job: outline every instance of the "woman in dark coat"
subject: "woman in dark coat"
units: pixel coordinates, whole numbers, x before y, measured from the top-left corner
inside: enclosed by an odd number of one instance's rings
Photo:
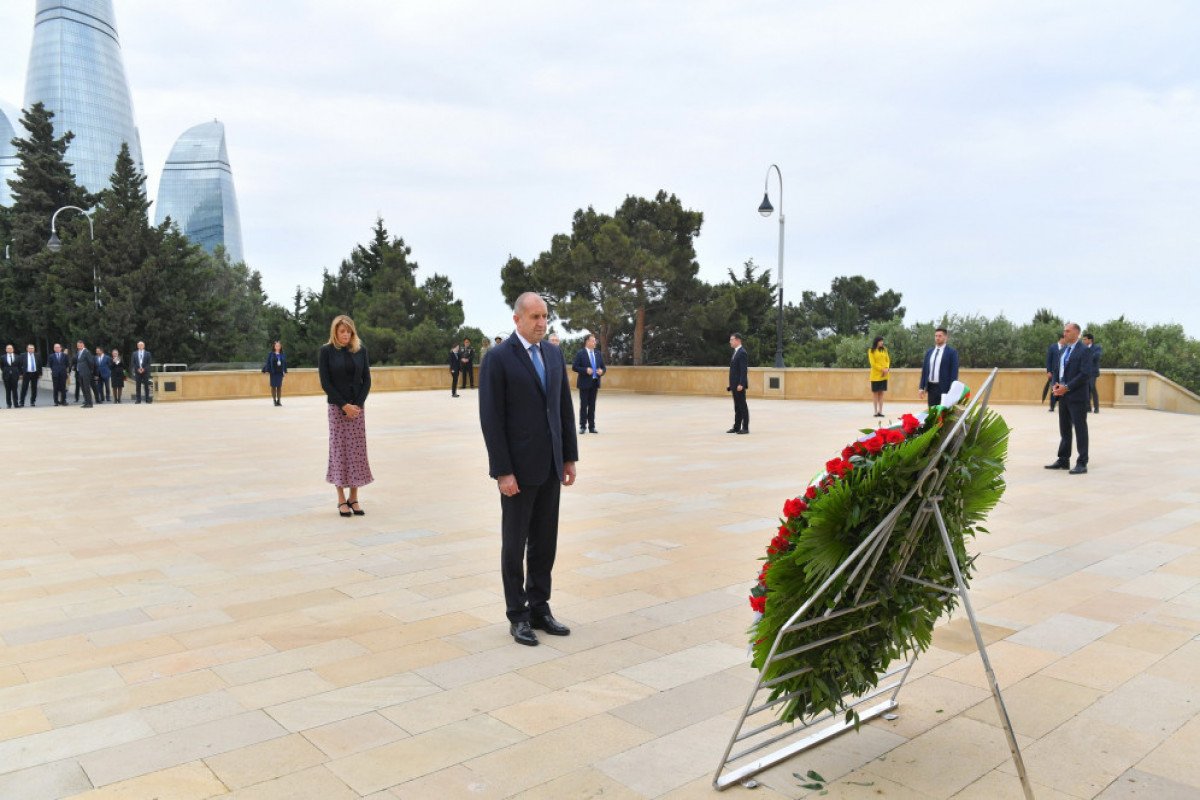
[[[329,342],[320,348],[318,360],[319,378],[328,401],[329,455],[326,480],[336,486],[338,499],[338,511],[341,516],[365,515],[358,502],[358,488],[373,482],[367,454],[365,428],[364,405],[371,386],[371,379],[367,351],[360,341],[354,322],[347,315],[339,315],[332,321]]]
[[[111,387],[115,403],[121,404],[122,400],[123,389],[125,381],[125,364],[119,350],[114,348],[111,352],[111,362],[110,366],[111,380]]]
[[[281,406],[281,390],[284,377],[287,372],[287,363],[280,341],[275,341],[272,350],[268,355],[262,369],[263,373],[269,374],[269,382],[274,405]]]

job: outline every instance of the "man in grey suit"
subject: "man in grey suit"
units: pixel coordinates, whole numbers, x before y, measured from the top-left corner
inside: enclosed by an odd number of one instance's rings
[[[93,395],[92,384],[95,373],[95,358],[87,349],[84,341],[80,340],[77,342],[76,365],[76,376],[77,384],[83,394],[83,403],[82,408],[93,408]]]
[[[135,398],[135,404],[141,404],[144,387],[146,403],[152,403],[151,390],[151,373],[152,355],[146,348],[144,341],[137,341],[137,349],[132,356],[131,366],[136,387]]]

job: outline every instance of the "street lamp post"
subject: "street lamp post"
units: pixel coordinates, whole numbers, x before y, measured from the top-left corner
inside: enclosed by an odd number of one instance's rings
[[[774,365],[776,369],[784,369],[783,346],[783,281],[785,220],[783,210],[783,191],[782,174],[777,165],[773,164],[768,168],[764,181],[764,197],[758,209],[760,214],[765,217],[770,217],[774,209],[770,202],[767,188],[772,168],[777,175],[779,182],[779,230],[778,267],[777,273],[779,298],[778,301],[777,340],[777,346]]]
[[[52,252],[57,253],[63,245],[56,232],[56,221],[59,214],[65,210],[74,210],[83,214],[89,225],[90,238],[94,243],[94,226],[91,218],[87,211],[76,206],[69,205],[57,209],[51,217],[51,235],[46,247]],[[95,260],[93,256],[93,276],[94,300],[96,308],[100,308],[98,284],[98,278]]]

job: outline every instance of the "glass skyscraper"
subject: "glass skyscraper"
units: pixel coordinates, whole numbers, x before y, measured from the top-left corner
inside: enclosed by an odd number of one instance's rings
[[[97,192],[107,187],[122,143],[127,142],[135,164],[142,170],[142,153],[115,23],[112,0],[37,0],[34,33],[26,81],[25,108],[39,101],[54,113],[55,134],[59,136],[70,130],[75,136],[67,151],[67,158],[79,183],[90,191]]]
[[[0,206],[12,206],[12,198],[8,181],[15,178],[16,174],[17,161],[15,149],[10,143],[12,139],[26,132],[21,128],[19,113],[12,107],[0,100]]]
[[[160,224],[169,216],[176,224],[182,233],[211,253],[218,244],[223,244],[231,261],[235,263],[243,260],[242,239],[238,206],[226,146],[224,125],[216,120],[192,127],[183,133],[176,142],[163,169],[155,209],[155,223]]]

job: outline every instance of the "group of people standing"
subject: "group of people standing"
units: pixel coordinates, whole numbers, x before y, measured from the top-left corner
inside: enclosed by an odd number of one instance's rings
[[[133,356],[128,363],[116,348],[106,353],[103,347],[96,347],[94,353],[88,350],[84,342],[79,339],[74,356],[69,356],[58,342],[53,345],[53,351],[44,361],[32,344],[27,345],[25,354],[17,354],[11,344],[6,345],[5,352],[0,358],[0,369],[5,389],[5,400],[7,408],[24,407],[27,400],[30,407],[36,407],[39,382],[45,370],[50,370],[54,406],[68,406],[67,389],[72,372],[76,375],[75,402],[79,403],[82,395],[82,408],[91,408],[96,403],[110,402],[121,403],[127,377],[131,377],[136,383],[135,402],[141,404],[144,395],[146,403],[152,402],[151,387],[151,372],[152,356],[140,340]]]

